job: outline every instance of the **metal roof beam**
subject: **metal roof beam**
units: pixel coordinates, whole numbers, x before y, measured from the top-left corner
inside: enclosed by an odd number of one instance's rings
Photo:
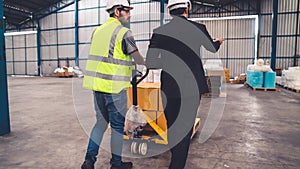
[[[52,6],[48,11],[44,11],[37,15],[36,16],[37,19],[41,19],[49,15],[65,8],[75,3],[75,0],[73,0],[66,3],[67,2],[60,2],[60,4],[55,5],[57,6]]]

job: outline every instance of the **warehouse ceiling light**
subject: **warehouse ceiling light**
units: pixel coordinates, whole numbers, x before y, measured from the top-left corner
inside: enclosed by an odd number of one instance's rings
[[[3,34],[6,36],[13,36],[22,35],[33,34],[37,34],[37,31],[24,31],[20,32],[11,32]]]

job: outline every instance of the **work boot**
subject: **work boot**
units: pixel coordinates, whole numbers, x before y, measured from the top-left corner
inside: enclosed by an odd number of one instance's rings
[[[133,162],[122,162],[121,166],[112,165],[111,168],[112,169],[132,169],[133,164],[131,163]]]
[[[88,159],[85,160],[81,167],[81,169],[94,169],[94,162],[89,156]]]

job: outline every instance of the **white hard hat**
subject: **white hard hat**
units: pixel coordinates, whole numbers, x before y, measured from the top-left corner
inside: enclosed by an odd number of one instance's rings
[[[189,7],[189,11],[190,9],[191,11],[192,7],[190,0],[169,0],[167,7],[169,10],[172,10],[180,8],[184,8]]]
[[[129,0],[107,0],[107,4],[106,11],[108,11],[114,7],[115,6],[121,6],[127,8],[133,9],[133,7],[131,7],[128,1]]]

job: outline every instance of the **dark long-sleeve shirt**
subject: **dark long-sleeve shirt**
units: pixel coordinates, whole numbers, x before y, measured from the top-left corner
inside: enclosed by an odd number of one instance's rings
[[[146,58],[146,66],[151,69],[154,68],[162,69],[161,80],[161,88],[168,97],[175,98],[194,96],[208,92],[208,88],[206,82],[200,54],[200,47],[202,46],[209,51],[216,53],[220,46],[220,42],[214,42],[204,25],[188,20],[184,17],[174,17],[170,22],[154,30],[150,43]]]

